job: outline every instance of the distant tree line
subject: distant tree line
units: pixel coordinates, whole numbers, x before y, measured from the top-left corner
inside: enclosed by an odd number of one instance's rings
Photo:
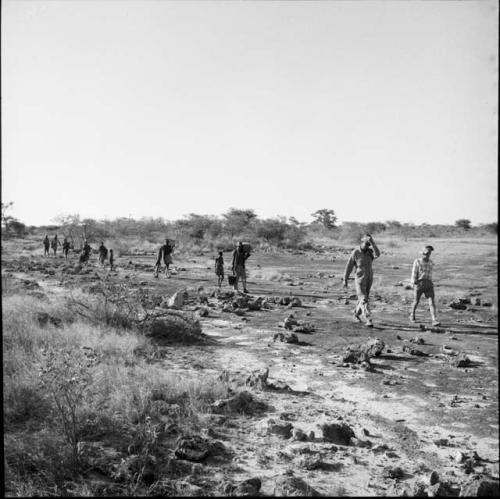
[[[395,220],[380,222],[361,223],[346,221],[339,225],[334,210],[325,208],[312,212],[313,221],[309,223],[300,222],[293,217],[278,216],[264,219],[258,217],[254,210],[231,208],[221,216],[205,215],[191,213],[175,221],[169,221],[160,217],[145,217],[138,219],[123,217],[110,220],[97,220],[89,218],[82,218],[77,214],[64,214],[54,218],[54,225],[35,227],[27,227],[16,219],[7,214],[13,203],[2,203],[2,235],[20,236],[30,233],[55,233],[67,237],[74,248],[82,247],[84,239],[93,242],[107,239],[136,238],[154,244],[161,242],[165,237],[194,246],[228,249],[232,248],[236,240],[244,240],[256,246],[298,249],[307,249],[319,241],[323,244],[328,244],[328,240],[355,243],[365,233],[406,238],[414,238],[450,237],[468,234],[497,234],[497,222],[473,227],[469,219],[458,219],[454,225],[420,224],[403,223]]]

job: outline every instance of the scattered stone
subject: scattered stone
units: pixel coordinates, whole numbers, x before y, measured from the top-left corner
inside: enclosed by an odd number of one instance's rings
[[[452,301],[449,305],[450,308],[457,310],[466,310],[467,308],[467,304],[462,302],[461,299],[459,299]],[[469,302],[470,304],[470,299]]]
[[[500,495],[499,483],[497,479],[497,481],[485,479],[485,478],[479,476],[474,479],[461,487],[459,497],[499,497]]]
[[[264,403],[257,400],[247,391],[243,391],[237,393],[229,398],[216,400],[211,406],[213,412],[219,413],[223,412],[244,413],[250,414],[262,410],[267,406]]]
[[[281,475],[276,480],[273,495],[281,497],[284,496],[295,496],[316,497],[320,496],[319,492],[306,483],[304,480],[298,477],[287,475]]]
[[[468,367],[472,364],[469,358],[466,354],[462,352],[458,356],[456,360],[454,361],[453,365],[458,368],[463,368]]]
[[[273,339],[274,343],[277,340],[287,343],[295,344],[299,343],[299,340],[297,336],[294,332],[287,331],[285,332],[279,332],[274,335]]]
[[[183,289],[185,290],[180,290],[174,293],[169,299],[167,303],[170,308],[179,309],[180,309],[184,306],[188,299],[188,294],[187,290]]]
[[[283,325],[285,329],[290,330],[292,330],[294,326],[298,326],[298,322],[293,314],[290,314],[284,321]]]
[[[297,467],[303,469],[310,471],[312,470],[324,468],[325,464],[321,459],[321,458],[316,455],[306,455],[299,458],[296,462]]]
[[[417,349],[410,345],[404,345],[403,348],[403,352],[409,353],[410,355],[417,356],[428,356],[428,354],[418,349]]]
[[[288,440],[292,436],[292,432],[293,426],[291,423],[277,421],[274,419],[269,419],[267,422],[267,434],[274,434],[282,437]]]
[[[177,445],[174,452],[175,456],[180,459],[184,459],[190,461],[201,461],[210,456],[225,454],[228,451],[222,442],[207,439],[198,435],[194,435],[190,436],[184,436],[178,439]]]
[[[252,372],[248,378],[246,379],[246,383],[248,386],[255,387],[262,390],[267,387],[267,381],[269,373],[269,369],[268,367]]]
[[[292,440],[297,441],[306,441],[308,440],[308,436],[299,428],[293,428],[292,435]]]
[[[323,433],[323,440],[340,445],[351,445],[351,438],[355,437],[355,434],[351,427],[344,423],[329,423],[331,424],[325,423],[319,426]]]
[[[427,493],[429,497],[443,497],[456,496],[455,490],[454,492],[448,483],[438,482],[433,485],[427,486]]]
[[[255,477],[243,481],[237,484],[234,490],[230,495],[239,496],[257,496],[261,488],[261,481],[259,477]]]
[[[309,334],[313,332],[315,332],[315,326],[309,323],[303,323],[293,328],[293,331],[297,333]]]
[[[401,467],[397,466],[395,467],[389,466],[385,468],[384,469],[384,477],[394,479],[399,479],[404,478],[405,474]]]
[[[382,352],[385,346],[384,342],[378,338],[374,338],[369,340],[364,344],[357,346],[351,345],[347,347],[342,356],[342,362],[347,363],[353,363],[353,364],[366,362],[366,363],[370,364],[370,358],[375,356],[379,356]]]
[[[429,482],[431,486],[434,485],[440,481],[440,479],[439,475],[436,471],[432,471],[429,478]]]
[[[207,307],[199,307],[197,311],[198,315],[201,317],[206,317],[209,315],[209,311]]]
[[[422,345],[424,344],[424,339],[417,336],[411,339],[410,338],[410,342],[415,344]]]
[[[466,457],[463,452],[459,451],[457,451],[456,455],[455,453],[454,461],[459,464],[463,463]]]

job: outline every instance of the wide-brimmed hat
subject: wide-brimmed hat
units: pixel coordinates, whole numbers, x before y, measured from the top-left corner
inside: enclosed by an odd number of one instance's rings
[[[434,249],[431,245],[427,245],[423,248],[422,253],[422,254],[426,255],[431,253]]]

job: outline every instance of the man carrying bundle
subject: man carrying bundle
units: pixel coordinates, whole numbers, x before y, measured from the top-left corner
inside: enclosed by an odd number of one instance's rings
[[[158,253],[158,257],[155,266],[155,275],[154,273],[155,278],[158,278],[159,270],[160,272],[162,257],[166,267],[165,273],[169,279],[171,276],[169,267],[173,262],[171,255],[173,251],[173,246],[169,239],[165,239],[165,244],[161,246]]]

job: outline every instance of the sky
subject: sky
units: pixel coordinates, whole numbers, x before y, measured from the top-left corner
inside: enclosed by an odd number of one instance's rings
[[[308,223],[313,212],[321,208],[333,209],[340,221],[387,221],[450,224],[463,217],[475,224],[497,221],[498,199],[498,1],[303,1],[3,0],[1,22],[2,202],[15,202],[10,213],[29,225],[48,224],[59,214],[75,214],[96,219],[151,216],[174,220],[190,213],[220,215],[232,207],[255,210],[259,217],[291,216]]]

